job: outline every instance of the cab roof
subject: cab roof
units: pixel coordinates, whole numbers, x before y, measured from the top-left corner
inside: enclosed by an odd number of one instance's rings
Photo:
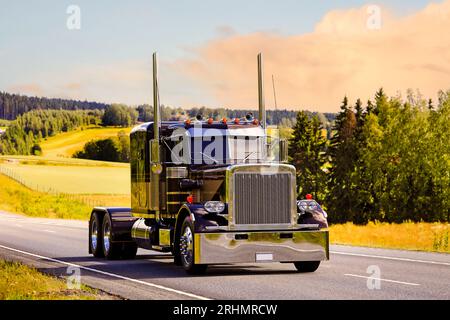
[[[180,121],[161,121],[161,133],[167,132],[167,131],[171,132],[179,128],[184,128],[191,132],[193,128],[210,129],[228,130],[237,129],[244,129],[248,132],[249,129],[259,129],[258,134],[263,128],[259,124],[255,124],[249,121],[243,121],[238,124],[231,122],[226,123],[220,122],[214,122],[211,124],[209,124],[205,121],[194,121],[190,124]],[[154,122],[146,122],[148,123],[143,123],[137,126],[132,129],[131,134],[133,134],[136,132],[152,132]]]

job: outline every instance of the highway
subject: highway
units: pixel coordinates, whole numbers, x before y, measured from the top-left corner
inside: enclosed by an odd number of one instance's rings
[[[247,264],[211,266],[204,277],[188,276],[182,268],[174,265],[171,256],[151,251],[139,250],[137,259],[126,261],[109,261],[94,258],[88,254],[88,222],[79,221],[31,218],[0,211],[0,258],[19,261],[36,267],[47,273],[64,276],[70,275],[73,270],[79,268],[81,275],[81,282],[85,284],[125,299],[184,299],[283,300],[338,299],[342,300],[419,299],[450,299],[450,254],[444,254],[338,246],[331,246],[331,260],[323,263],[317,272],[310,274],[298,274],[292,264]]]

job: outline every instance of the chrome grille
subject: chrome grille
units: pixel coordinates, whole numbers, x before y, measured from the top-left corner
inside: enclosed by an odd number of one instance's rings
[[[292,175],[289,173],[263,174],[257,173],[242,173],[238,172],[234,174],[234,204],[233,202],[234,222],[237,225],[266,224],[291,224],[291,219],[292,205],[293,201],[292,196]]]

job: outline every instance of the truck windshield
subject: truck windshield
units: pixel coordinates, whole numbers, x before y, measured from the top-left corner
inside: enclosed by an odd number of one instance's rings
[[[190,141],[190,164],[228,164],[251,163],[257,163],[265,160],[265,147],[264,138],[259,136],[215,136],[213,137],[192,137]]]

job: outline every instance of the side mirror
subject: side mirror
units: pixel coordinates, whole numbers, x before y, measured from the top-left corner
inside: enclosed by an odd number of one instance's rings
[[[288,143],[287,139],[280,139],[279,142],[279,161],[282,163],[287,163],[288,161]]]

